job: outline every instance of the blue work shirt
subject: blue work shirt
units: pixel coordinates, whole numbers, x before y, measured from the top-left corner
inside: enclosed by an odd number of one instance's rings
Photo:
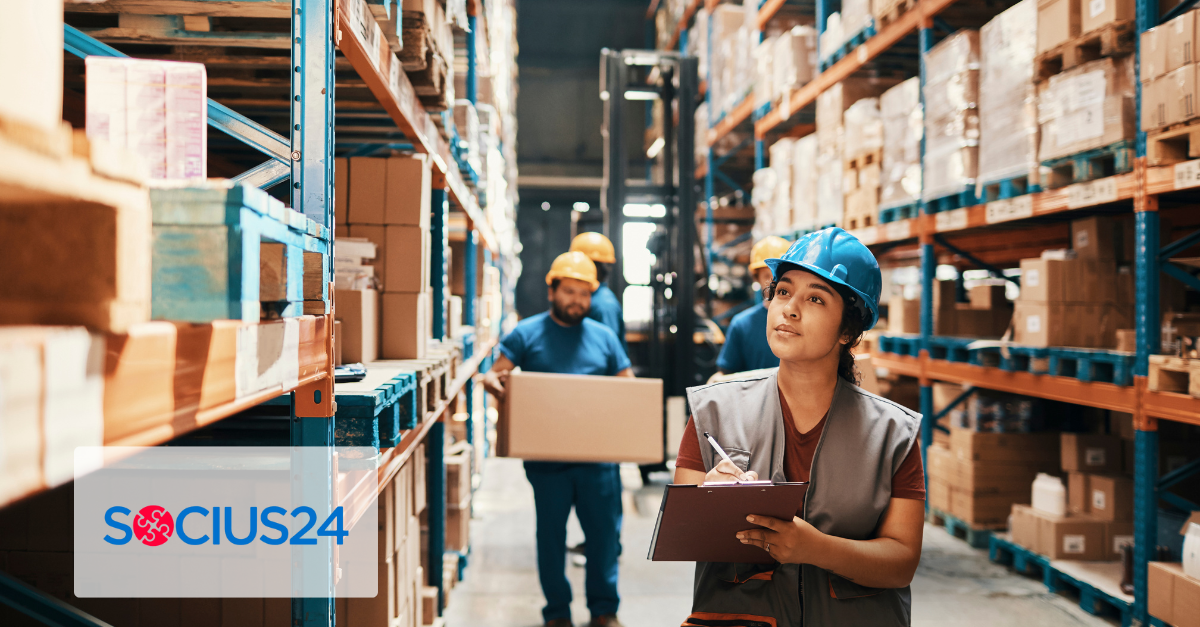
[[[726,340],[717,360],[717,367],[722,371],[728,373],[741,372],[779,366],[779,360],[770,349],[766,332],[768,308],[762,305],[756,305],[734,316],[726,336]]]
[[[622,310],[619,302],[612,290],[605,283],[601,283],[599,287],[592,295],[591,304],[587,317],[603,324],[614,332],[620,341],[623,349],[627,353],[627,348],[625,334],[625,328]]]
[[[520,322],[512,332],[501,340],[499,349],[516,366],[525,371],[564,374],[612,376],[630,367],[630,361],[613,332],[604,325],[586,317],[577,325],[565,327],[554,321],[546,311]],[[525,461],[526,470],[548,472],[562,470],[579,465],[572,463]]]

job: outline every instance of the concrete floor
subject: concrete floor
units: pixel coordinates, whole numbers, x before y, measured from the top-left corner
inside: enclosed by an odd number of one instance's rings
[[[535,556],[533,494],[518,460],[489,459],[476,498],[471,532],[473,548],[465,578],[451,594],[446,619],[446,627],[538,627],[544,602],[537,579]],[[913,625],[920,626],[961,625],[1031,627],[1075,625],[1102,626],[1117,624],[1084,613],[1072,599],[1048,593],[1038,580],[1020,576],[989,562],[984,551],[972,549],[940,528],[926,525],[923,557],[913,584]],[[636,469],[622,468],[626,484],[620,588],[622,601],[619,617],[627,627],[662,627],[680,624],[690,610],[693,567],[690,563],[649,562],[645,557],[662,493],[662,485],[642,487]],[[577,625],[589,619],[583,594],[583,568],[569,566],[569,577],[576,595],[572,608]],[[581,541],[584,537],[572,515],[569,531],[570,545]]]

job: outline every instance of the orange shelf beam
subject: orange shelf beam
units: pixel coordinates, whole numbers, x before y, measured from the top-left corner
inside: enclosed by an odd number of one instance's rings
[[[724,118],[707,132],[707,144],[710,148],[752,115],[754,107],[754,94],[750,93],[732,110],[726,114]]]

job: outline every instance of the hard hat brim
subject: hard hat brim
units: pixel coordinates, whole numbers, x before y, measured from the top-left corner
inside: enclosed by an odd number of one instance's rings
[[[771,269],[774,280],[778,281],[781,276],[788,271],[794,269],[804,270],[820,277],[828,282],[844,287],[854,293],[857,297],[856,308],[863,314],[864,324],[863,331],[869,330],[877,324],[879,316],[877,303],[861,291],[844,281],[833,276],[828,272],[814,265],[802,262],[788,261],[778,258],[765,259],[765,265]]]
[[[600,284],[597,280],[588,278],[584,276],[568,273],[556,273],[554,274],[548,274],[546,278],[546,285],[550,286],[555,279],[574,279],[588,284],[594,293],[599,288]]]

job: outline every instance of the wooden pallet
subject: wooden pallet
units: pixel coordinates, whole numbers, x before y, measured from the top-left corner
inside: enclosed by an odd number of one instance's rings
[[[881,30],[899,19],[899,17],[906,13],[917,5],[917,0],[886,0],[875,7],[874,16],[877,24],[877,28]]]
[[[957,192],[936,198],[930,199],[925,201],[926,213],[930,214],[942,212],[979,204],[979,199],[976,195],[976,189],[973,184],[964,189]]]
[[[407,73],[426,69],[427,65],[429,52],[436,49],[431,27],[424,13],[419,11],[403,11],[402,47],[398,54],[403,68]]]
[[[1109,24],[1077,37],[1035,57],[1035,75],[1038,81],[1046,80],[1051,76],[1093,60],[1133,53],[1136,46],[1136,31],[1134,21]]]
[[[1148,384],[1151,391],[1170,392],[1200,397],[1200,360],[1193,360],[1163,355],[1150,355],[1149,362]]]
[[[417,71],[409,71],[408,76],[421,103],[427,110],[436,112],[445,111],[451,108],[453,104],[448,97],[452,91],[453,84],[449,77],[449,68],[442,56],[431,49],[427,54],[427,63],[424,69]]]
[[[1149,166],[1163,166],[1193,159],[1200,158],[1200,118],[1182,123],[1170,126],[1147,135],[1147,160]]]
[[[931,524],[944,527],[948,534],[965,541],[970,546],[974,548],[987,548],[993,532],[998,526],[985,526],[973,525],[942,510],[931,508],[929,514],[928,519]]]
[[[1132,171],[1135,157],[1134,144],[1133,140],[1125,140],[1110,145],[1055,159],[1042,161],[1042,168],[1049,173],[1043,181],[1046,189],[1056,189],[1068,185],[1090,181]]]
[[[1027,372],[1038,375],[1048,375],[1073,378],[1083,382],[1102,382],[1126,387],[1132,385],[1134,353],[1098,349],[1056,347],[1037,347],[1010,345],[1002,347],[994,345],[970,349],[969,363],[977,366],[998,368],[1007,372]]]
[[[978,198],[983,202],[990,202],[998,200],[1004,200],[1027,194],[1041,192],[1041,187],[1035,174],[1031,181],[1030,175],[1022,175],[982,184],[983,193]]]
[[[844,170],[857,170],[869,166],[881,163],[883,150],[880,148],[861,152],[853,157],[844,158],[843,165]]]
[[[1066,592],[1078,597],[1080,608],[1091,615],[1115,617],[1123,627],[1132,625],[1132,597],[1120,591],[1121,562],[1082,562],[1050,559],[1012,542],[1008,534],[994,534],[988,544],[989,560],[995,563],[1012,566],[1018,573],[1039,577],[1050,592],[1060,594]]]

